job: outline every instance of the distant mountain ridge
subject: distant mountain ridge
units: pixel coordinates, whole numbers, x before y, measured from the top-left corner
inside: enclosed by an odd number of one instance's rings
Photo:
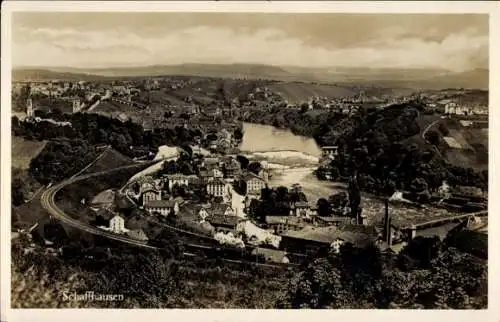
[[[140,66],[136,67],[102,68],[75,68],[57,67],[35,68],[13,68],[12,77],[14,81],[60,79],[65,80],[98,80],[108,78],[165,76],[169,75],[226,78],[271,79],[281,81],[298,81],[309,82],[342,83],[365,85],[374,85],[428,89],[455,88],[465,88],[488,89],[489,79],[489,69],[475,69],[463,72],[455,73],[439,69],[408,69],[386,68],[363,68],[333,67],[317,68],[286,66],[275,66],[256,64],[193,64]]]

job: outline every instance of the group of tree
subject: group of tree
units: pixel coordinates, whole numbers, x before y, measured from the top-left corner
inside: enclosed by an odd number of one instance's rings
[[[156,151],[159,146],[164,145],[172,145],[179,146],[192,144],[195,137],[200,137],[202,134],[200,130],[194,129],[187,129],[181,126],[177,126],[173,129],[167,128],[159,128],[152,131],[145,131],[141,125],[130,120],[123,122],[117,119],[95,114],[78,113],[72,114],[44,113],[43,118],[69,122],[72,126],[68,125],[55,124],[49,121],[31,122],[24,122],[14,117],[12,123],[12,128],[14,135],[22,136],[28,139],[41,140],[48,140],[56,138],[81,139],[89,142],[89,144],[108,144],[120,152],[128,156],[136,157],[133,147],[147,147],[152,151]]]
[[[47,184],[51,182],[57,182],[74,174],[78,171],[83,169],[96,158],[99,153],[93,145],[84,140],[74,139],[73,140],[62,138],[49,141],[45,147],[30,163],[30,173],[40,184]]]
[[[25,200],[29,199],[36,190],[40,188],[40,184],[31,176],[28,170],[23,169],[13,168],[11,175],[11,185],[12,205],[17,206],[23,204]]]
[[[12,269],[13,283],[12,306],[18,308],[90,307],[125,308],[214,308],[226,306],[245,308],[259,307],[272,308],[277,295],[284,286],[290,274],[279,271],[258,269],[249,265],[229,267],[220,261],[194,258],[183,258],[184,247],[179,236],[167,230],[163,230],[152,239],[153,245],[162,246],[160,250],[151,251],[105,240],[98,241],[98,237],[72,239],[62,247],[62,255],[47,256],[42,247],[35,247],[28,253],[23,250],[29,246],[30,241],[26,240],[23,245],[19,240],[12,242]],[[61,301],[60,289],[66,289],[82,294],[91,289],[97,294],[123,294],[123,299],[116,301]],[[231,294],[229,300],[226,294]]]
[[[474,309],[485,308],[487,304],[487,262],[483,259],[462,251],[454,247],[453,243],[442,242],[437,238],[429,238],[417,237],[397,255],[383,255],[376,246],[372,245],[362,248],[355,247],[351,244],[342,245],[340,253],[319,254],[317,258],[305,266],[289,284],[287,293],[279,302],[280,308],[331,308],[354,309],[358,308],[409,309]]]
[[[241,170],[245,170],[250,172],[256,175],[260,175],[259,174],[262,169],[262,165],[260,162],[256,161],[252,161],[252,162],[246,157],[242,155],[238,155],[236,158],[240,165]]]
[[[339,156],[327,166],[318,168],[317,174],[319,178],[324,179],[328,173],[333,180],[343,181],[357,171],[359,187],[363,190],[382,195],[391,194],[395,189],[410,191],[416,182],[426,182],[429,192],[433,192],[446,180],[452,184],[487,187],[487,172],[479,173],[467,167],[452,166],[437,152],[434,146],[417,138],[421,130],[419,123],[420,114],[426,108],[422,102],[412,101],[380,110],[370,107],[361,108],[353,115],[348,116],[335,111],[313,114],[303,113],[299,110],[280,109],[272,113],[260,111],[251,111],[244,121],[267,124],[290,129],[297,134],[313,137],[319,145],[338,145]],[[425,199],[427,193],[422,193],[419,198]]]
[[[193,141],[194,137],[202,135],[199,130],[189,130],[179,126],[174,129],[157,129],[153,131],[143,131],[142,125],[129,121],[123,123],[119,120],[95,114],[84,114],[78,113],[70,115],[55,113],[45,113],[42,117],[63,122],[69,122],[70,124],[55,123],[47,120],[37,122],[21,121],[14,116],[12,120],[12,131],[14,135],[23,137],[30,140],[50,140],[49,144],[45,148],[32,162],[30,171],[40,183],[44,183],[63,178],[80,170],[95,158],[96,154],[92,147],[103,144],[110,145],[116,150],[129,157],[141,157],[150,152],[154,154],[160,145],[189,146]],[[191,164],[181,156],[178,166],[183,171],[190,174],[196,173]]]
[[[300,185],[296,184],[290,190],[287,187],[281,186],[274,188],[267,187],[262,190],[260,200],[252,200],[249,207],[249,214],[253,217],[262,222],[264,222],[266,216],[288,216],[294,204],[298,202],[307,202],[307,198],[301,189]]]
[[[199,173],[199,161],[187,152],[181,152],[177,160],[172,160],[163,163],[162,168],[157,174],[159,176],[173,174],[196,175]]]

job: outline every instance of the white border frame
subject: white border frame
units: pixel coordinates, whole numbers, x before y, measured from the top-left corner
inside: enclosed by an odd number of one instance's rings
[[[494,255],[500,248],[498,233],[500,219],[494,214],[489,216],[489,310],[473,311],[451,311],[373,310],[354,311],[350,310],[180,310],[123,310],[91,309],[80,310],[72,309],[10,309],[10,205],[11,119],[11,83],[10,20],[12,11],[130,11],[135,12],[158,11],[181,12],[278,12],[288,13],[310,12],[365,13],[477,13],[490,14],[490,106],[490,144],[489,151],[490,209],[497,209],[500,198],[496,198],[498,191],[495,181],[496,173],[494,163],[496,156],[493,143],[498,142],[499,129],[497,113],[500,108],[500,94],[491,90],[500,88],[500,61],[500,13],[498,4],[494,1],[431,1],[427,2],[409,1],[355,1],[332,2],[306,1],[301,2],[281,1],[164,1],[107,1],[103,2],[97,1],[3,1],[1,15],[2,32],[1,63],[2,86],[1,95],[2,102],[1,117],[1,197],[2,213],[0,217],[1,227],[1,321],[78,321],[99,320],[111,317],[130,321],[160,319],[195,321],[243,321],[310,320],[329,320],[342,321],[375,319],[401,321],[443,320],[464,321],[479,320],[500,322],[500,313],[494,303],[498,302],[500,289],[498,276],[500,272],[499,261]]]

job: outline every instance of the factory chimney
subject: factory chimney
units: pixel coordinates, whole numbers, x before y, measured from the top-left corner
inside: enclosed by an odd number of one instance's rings
[[[392,239],[391,222],[391,218],[389,214],[389,200],[387,199],[385,199],[385,208],[384,227],[384,240],[390,247],[392,244]]]

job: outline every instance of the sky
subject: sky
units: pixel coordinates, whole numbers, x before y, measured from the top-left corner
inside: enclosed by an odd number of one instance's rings
[[[127,13],[15,12],[12,17],[12,54],[13,66],[94,68],[202,63],[213,64],[245,63],[283,66],[322,67],[423,68],[441,68],[457,72],[477,68],[487,68],[489,47],[488,15],[467,14],[454,15],[434,14],[367,14],[321,13],[300,14],[294,13]]]

